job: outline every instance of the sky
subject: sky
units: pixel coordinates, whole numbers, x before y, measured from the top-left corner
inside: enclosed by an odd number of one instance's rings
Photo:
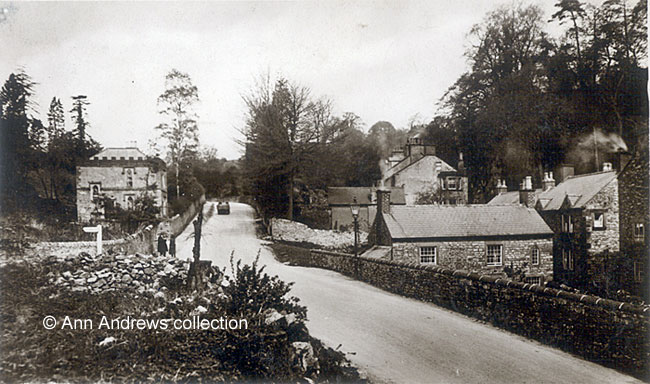
[[[445,92],[468,67],[464,53],[468,47],[467,32],[500,4],[492,0],[416,1],[208,2],[4,2],[0,1],[0,76],[3,82],[20,67],[38,84],[35,88],[36,115],[45,121],[52,96],[60,98],[67,112],[72,108],[72,95],[88,95],[89,134],[105,147],[121,147],[135,141],[140,149],[147,151],[150,140],[164,145],[154,127],[163,121],[156,98],[164,91],[164,76],[173,68],[187,73],[198,88],[200,103],[196,106],[201,144],[216,147],[218,157],[239,158],[244,150],[238,144],[246,110],[242,96],[248,94],[262,75],[283,76],[310,89],[315,98],[330,98],[337,116],[350,111],[360,116],[367,129],[378,121],[389,121],[397,128],[406,127],[412,118],[425,122],[435,115],[438,102]],[[537,3],[550,19],[556,0],[542,0]],[[68,130],[73,127],[68,113]]]

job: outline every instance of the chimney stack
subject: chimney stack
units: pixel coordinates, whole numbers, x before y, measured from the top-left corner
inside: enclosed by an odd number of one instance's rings
[[[604,172],[608,172],[612,171],[612,163],[608,162],[604,162],[602,167],[602,171]]]
[[[553,177],[553,172],[545,172],[544,174],[544,178],[542,181],[542,187],[543,191],[547,191],[554,187],[555,187],[555,181]]]
[[[377,212],[381,212],[383,214],[390,214],[391,210],[390,203],[391,205],[391,197],[390,199],[391,190],[387,188],[377,188]]]
[[[457,170],[459,172],[464,174],[465,170],[464,162],[463,157],[463,153],[461,152],[459,152],[459,158]]]
[[[564,181],[569,177],[574,175],[575,169],[574,171],[574,166],[571,164],[560,164],[556,170],[557,181],[557,185],[558,184]]]
[[[500,195],[507,192],[507,186],[506,181],[502,179],[498,179],[497,185],[496,188],[497,195]]]
[[[623,169],[631,159],[632,155],[631,153],[626,151],[622,149],[619,149],[616,154],[616,162],[615,166],[617,171],[622,171]]]
[[[535,192],[532,186],[532,176],[526,176],[522,181],[520,185],[519,196],[519,202],[525,206],[530,208],[535,206]]]

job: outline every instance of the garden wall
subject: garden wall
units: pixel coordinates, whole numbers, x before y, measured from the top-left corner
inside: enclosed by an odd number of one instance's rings
[[[371,284],[391,292],[429,302],[484,321],[521,335],[581,356],[589,360],[621,370],[647,380],[649,376],[650,344],[648,336],[650,321],[650,308],[560,290],[461,271],[455,271],[435,266],[423,266],[418,264],[359,257],[356,261],[353,255],[316,250],[309,252],[292,253],[290,261],[296,264],[333,270]]]
[[[178,214],[156,226],[150,225],[122,239],[110,240],[105,240],[102,242],[103,252],[114,251],[115,253],[130,254],[140,253],[145,254],[153,254],[156,249],[156,243],[158,235],[161,231],[177,236],[181,233],[190,221],[194,218],[205,202],[205,196],[201,196],[201,198],[195,202],[182,214]],[[82,252],[92,255],[96,254],[96,241],[82,241],[80,242],[41,242],[37,243],[27,251],[27,255],[50,255],[55,256],[76,255]]]

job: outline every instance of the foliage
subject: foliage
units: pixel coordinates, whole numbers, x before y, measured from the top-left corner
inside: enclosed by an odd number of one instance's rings
[[[112,200],[102,197],[98,198],[97,204],[105,208],[105,215],[106,219],[117,221],[121,226],[122,230],[128,233],[134,233],[140,226],[152,224],[157,224],[159,220],[160,207],[157,206],[154,198],[147,194],[143,194],[136,197],[133,203],[133,209],[125,209],[115,204]]]
[[[431,188],[425,191],[417,193],[416,198],[415,204],[418,205],[443,204],[444,200],[443,195],[441,190],[438,186],[437,188]]]
[[[603,138],[614,132],[626,142],[622,149],[632,148],[647,132],[648,109],[646,89],[647,68],[640,67],[647,56],[646,1],[640,0],[631,10],[625,1],[611,0],[598,7],[589,6],[578,0],[561,0],[555,5],[558,9],[551,20],[569,26],[564,37],[554,40],[545,33],[542,12],[535,6],[512,5],[499,7],[470,30],[470,47],[466,53],[471,69],[457,80],[443,99],[446,110],[426,127],[427,136],[446,152],[451,148],[464,153],[470,184],[470,201],[483,202],[491,197],[496,179],[506,179],[509,185],[517,185],[523,176],[532,175],[536,183],[540,183],[545,170],[552,169],[563,161],[579,161],[580,172],[594,171],[599,165],[597,160],[607,161],[608,143],[599,141],[588,151],[575,152],[576,145],[587,135],[603,131]],[[593,158],[594,146],[601,159]],[[440,153],[444,157],[454,157],[453,153]]]
[[[158,98],[158,105],[162,107],[160,114],[167,120],[156,127],[161,133],[161,138],[167,141],[168,154],[175,169],[175,180],[179,180],[179,175],[182,161],[194,156],[198,146],[198,127],[197,123],[198,117],[194,110],[195,104],[199,102],[198,89],[193,83],[188,74],[172,69],[165,77],[165,90]],[[181,196],[179,183],[175,183],[176,196]]]

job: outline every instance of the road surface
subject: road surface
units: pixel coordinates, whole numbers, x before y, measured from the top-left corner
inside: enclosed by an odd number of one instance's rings
[[[639,381],[631,377],[530,340],[509,333],[431,304],[399,296],[328,270],[287,266],[275,260],[269,248],[256,238],[252,207],[243,204],[231,203],[231,215],[214,215],[204,223],[201,257],[221,267],[228,266],[231,252],[235,251],[235,258],[250,263],[259,251],[261,264],[266,264],[268,273],[280,276],[283,280],[296,282],[291,292],[308,308],[308,328],[311,334],[333,348],[341,345],[340,350],[374,382],[395,383],[634,383]],[[182,258],[192,257],[191,225],[177,240],[177,255]],[[204,213],[214,203],[207,202]]]

